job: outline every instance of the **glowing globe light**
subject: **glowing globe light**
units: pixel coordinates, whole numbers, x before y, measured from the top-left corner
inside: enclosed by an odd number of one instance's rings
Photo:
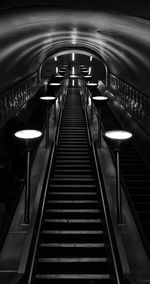
[[[78,78],[78,75],[75,75],[73,74],[68,77],[72,78]]]
[[[95,101],[103,101],[108,100],[108,97],[102,96],[94,96],[92,99]]]
[[[31,171],[30,154],[32,143],[33,140],[42,136],[42,132],[37,130],[31,129],[26,129],[24,130],[20,130],[14,133],[15,137],[19,138],[24,140],[27,147],[27,158],[26,175],[26,183],[24,195],[24,224],[29,224],[30,220],[30,187]]]
[[[87,86],[89,87],[92,86],[90,87],[95,87],[99,84],[95,83],[87,83]]]
[[[37,130],[29,129],[25,129],[27,130],[22,130],[18,131],[14,134],[17,138],[24,139],[30,139],[39,138],[42,134],[42,132]]]
[[[58,75],[60,74],[54,76],[57,78],[63,78],[63,75]]]
[[[42,100],[48,101],[52,101],[56,99],[55,97],[51,96],[44,96],[39,98]]]
[[[49,83],[49,85],[54,86],[60,86],[62,84],[57,82],[51,82],[53,83]]]
[[[105,134],[105,136],[111,139],[123,140],[128,139],[132,137],[132,134],[130,132],[122,130],[114,130],[112,131],[107,131]]]
[[[109,130],[111,131],[107,131],[105,134],[106,141],[108,141],[110,145],[111,146],[113,147],[115,152],[116,152],[116,203],[117,215],[118,223],[121,224],[123,223],[123,219],[122,204],[122,191],[120,179],[120,160],[119,153],[122,142],[124,144],[128,139],[132,137],[132,135],[130,132],[123,130]]]

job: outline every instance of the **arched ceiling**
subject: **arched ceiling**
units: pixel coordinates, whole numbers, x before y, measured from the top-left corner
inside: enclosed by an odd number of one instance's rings
[[[127,2],[125,7],[117,4],[111,5],[106,1],[100,6],[97,2],[92,7],[92,0],[89,4],[85,1],[79,4],[80,1],[74,1],[75,3],[68,1],[61,2],[54,0],[55,4],[48,5],[47,1],[43,2],[43,5],[38,5],[41,4],[31,0],[32,6],[28,6],[30,1],[20,2],[16,0],[12,2],[6,1],[1,5],[0,16],[0,60],[1,72],[0,85],[1,90],[9,87],[13,83],[36,71],[45,58],[56,51],[72,48],[78,48],[88,49],[102,57],[108,66],[109,71],[148,94],[149,90],[150,52],[150,23],[147,9],[150,5],[144,6],[135,5],[135,10],[131,11],[134,6]],[[144,15],[148,18],[143,18]]]

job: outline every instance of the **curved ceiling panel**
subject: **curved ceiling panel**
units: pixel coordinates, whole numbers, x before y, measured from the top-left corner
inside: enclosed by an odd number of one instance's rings
[[[149,90],[150,42],[149,32],[150,28],[150,21],[133,16],[113,12],[91,11],[93,12],[68,9],[64,9],[58,10],[50,8],[35,8],[30,9],[25,7],[14,10],[2,11],[0,19],[0,61],[2,69],[0,82],[2,90],[8,87],[13,83],[30,74],[36,71],[47,56],[58,51],[58,50],[79,47],[84,49],[88,49],[96,53],[102,57],[106,63],[110,71],[139,89],[148,94]]]

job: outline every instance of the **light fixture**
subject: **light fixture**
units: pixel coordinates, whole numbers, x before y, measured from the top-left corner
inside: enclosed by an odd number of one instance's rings
[[[72,53],[72,61],[75,61],[75,53]]]
[[[31,129],[23,129],[25,130],[21,130],[14,133],[15,137],[20,139],[24,141],[26,145],[27,149],[27,158],[26,175],[26,182],[25,191],[24,208],[24,224],[29,224],[30,220],[30,185],[31,173],[30,156],[30,152],[33,145],[32,144],[34,140],[42,136],[42,132],[37,130]]]
[[[123,223],[122,210],[122,194],[120,180],[120,162],[119,153],[121,145],[122,144],[124,143],[132,137],[132,133],[122,130],[110,130],[112,131],[107,131],[104,136],[105,137],[107,142],[109,142],[110,146],[112,146],[114,150],[116,153],[116,199],[117,217],[118,223],[121,224]]]
[[[40,99],[44,101],[46,104],[46,137],[45,135],[46,141],[46,148],[48,147],[49,143],[49,108],[55,103],[56,99],[56,97],[52,96],[41,96]],[[54,120],[55,122],[55,119]]]
[[[101,147],[101,110],[106,104],[108,100],[108,97],[102,96],[96,96],[92,97],[92,100],[96,107],[97,107],[98,113],[98,145],[100,149]]]

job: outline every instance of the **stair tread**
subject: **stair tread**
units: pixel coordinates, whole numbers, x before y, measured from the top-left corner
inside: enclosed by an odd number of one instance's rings
[[[77,187],[84,188],[96,188],[96,185],[94,184],[78,184],[80,185],[76,184],[55,184],[51,183],[50,186],[51,187],[56,188],[60,188],[58,187],[63,188],[69,188],[67,187],[75,188],[79,188]]]
[[[93,234],[95,235],[100,234],[104,234],[104,231],[102,230],[42,230],[42,233],[45,234],[60,234],[58,235],[63,234],[78,234],[82,235],[87,234],[93,235]]]
[[[73,154],[65,155],[67,154],[63,155],[57,154],[56,156],[56,160],[63,159],[69,160],[68,159],[70,160],[71,158],[73,160],[78,159],[85,160],[83,159],[89,160],[90,160],[90,159],[89,155],[75,155],[77,154],[71,155]]]
[[[83,169],[85,170],[81,169],[74,169],[76,170],[72,169],[61,169],[63,170],[57,169],[55,167],[55,173],[67,173],[65,172],[70,173],[78,173],[82,174],[83,172],[86,173],[92,173],[91,169]]]
[[[86,204],[93,203],[91,204],[96,204],[99,202],[96,200],[48,200],[47,203],[54,204],[52,203],[56,204],[54,203],[59,204],[59,203],[62,204],[79,204],[79,203],[83,204],[88,203]],[[147,203],[149,204],[148,201]]]
[[[90,179],[91,180],[92,179],[93,181],[93,176],[91,175],[87,175],[81,174],[83,175],[79,174],[78,175],[76,174],[64,174],[62,175],[54,173],[52,178],[55,179],[73,179],[71,178],[76,179],[80,180],[79,179],[79,178],[82,179],[87,179],[85,180]]]
[[[40,246],[43,247],[49,248],[50,247],[54,247],[58,248],[56,247],[65,248],[103,248],[105,247],[105,243],[41,243]]]
[[[79,212],[80,213],[99,213],[99,209],[46,209],[46,212],[59,212],[57,213],[62,212],[69,212],[67,213],[71,212],[70,213],[76,212],[75,213]]]
[[[96,192],[50,192],[47,194],[52,195],[80,195],[78,196],[83,195],[83,196],[86,195],[95,195],[93,196],[97,195]]]
[[[61,182],[68,181],[77,181],[78,182],[83,181],[87,182],[85,181],[94,181],[94,178],[92,177],[85,177],[87,178],[81,177],[77,177],[79,178],[73,177],[62,177],[64,178],[60,177],[52,177],[51,179],[52,183],[54,181],[63,181]]]
[[[70,273],[66,274],[36,274],[36,278],[39,279],[92,279],[90,278],[95,279],[110,279],[110,275],[108,273],[104,274],[105,273],[97,274],[91,274],[93,273],[89,274],[90,273],[86,274],[85,273],[81,274],[77,274],[79,273],[73,274],[69,274]]]
[[[68,219],[60,219],[56,218],[58,219],[44,219],[44,222],[47,222],[51,223],[55,222],[58,223],[56,222],[61,223],[68,223],[66,224],[73,223],[100,223],[104,222],[100,219],[72,219],[74,218],[70,219],[66,218]]]
[[[60,262],[58,263],[67,263],[65,262],[69,263],[67,262],[71,263],[74,262],[72,263],[76,262],[80,263],[81,262],[106,262],[108,261],[106,257],[98,257],[100,258],[96,257],[95,258],[93,257],[67,257],[57,258],[51,257],[53,258],[39,258],[39,262],[43,262],[46,263],[46,262],[50,263],[54,262],[53,263],[57,262],[56,263]]]
[[[55,166],[56,170],[59,168],[66,168],[64,167],[71,168],[69,167],[74,168],[83,168],[84,171],[86,167],[87,168],[91,168],[89,164],[88,165],[86,164],[81,165],[83,164],[58,164],[56,165]]]

